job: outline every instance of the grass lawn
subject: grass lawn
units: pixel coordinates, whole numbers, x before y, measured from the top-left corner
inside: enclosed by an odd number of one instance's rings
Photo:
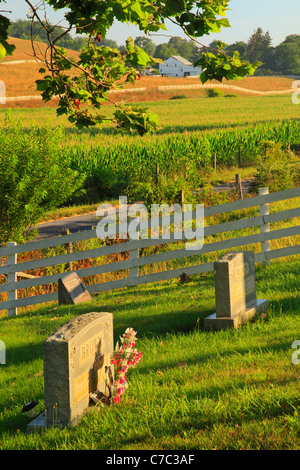
[[[1,317],[0,322],[0,338],[6,344],[6,365],[0,365],[0,449],[51,449],[162,450],[231,449],[299,450],[300,425],[298,411],[300,400],[299,388],[300,366],[292,362],[292,342],[300,340],[299,325],[300,298],[298,289],[300,270],[299,258],[292,258],[256,266],[257,297],[269,299],[267,319],[259,319],[236,330],[220,332],[203,332],[203,319],[214,311],[214,276],[210,274],[194,276],[190,282],[181,284],[176,280],[105,293],[93,298],[93,303],[69,307],[40,306],[37,310],[22,313],[16,318]],[[69,429],[53,429],[33,435],[27,433],[26,427],[30,419],[21,412],[23,405],[31,400],[39,400],[40,411],[43,411],[43,367],[42,344],[47,336],[72,317],[90,311],[108,311],[114,314],[114,342],[131,325],[138,333],[137,349],[143,351],[142,361],[128,373],[129,387],[120,404],[100,409],[93,408],[76,427]]]

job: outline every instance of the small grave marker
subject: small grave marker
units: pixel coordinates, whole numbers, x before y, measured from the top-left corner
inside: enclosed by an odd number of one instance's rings
[[[254,252],[240,252],[232,252],[226,254],[214,263],[215,275],[215,289],[216,313],[207,317],[204,321],[204,327],[207,329],[218,329],[235,328],[248,321],[254,316],[266,311],[268,307],[268,300],[258,300],[256,297],[256,287],[254,257]]]
[[[92,299],[91,296],[79,277],[74,271],[73,273],[68,274],[62,278],[58,280],[58,301],[59,305],[77,304],[90,301]]]
[[[108,399],[111,394],[110,390],[113,380],[113,367],[110,363],[113,350],[113,315],[109,313],[92,312],[73,318],[48,337],[43,343],[44,357],[44,378],[45,412],[40,415],[28,425],[28,432],[48,428],[52,426],[72,426],[77,424],[90,405],[91,394]]]

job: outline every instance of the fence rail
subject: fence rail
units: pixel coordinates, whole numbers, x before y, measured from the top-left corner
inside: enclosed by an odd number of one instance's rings
[[[184,248],[175,249],[146,256],[139,256],[140,249],[163,244],[188,240],[183,229],[159,237],[125,241],[122,243],[44,258],[31,261],[17,262],[17,255],[28,251],[39,250],[80,241],[97,238],[96,229],[18,245],[10,241],[7,246],[0,248],[0,257],[7,257],[7,264],[0,266],[0,274],[7,274],[7,282],[0,285],[0,293],[8,292],[8,300],[0,302],[0,310],[8,310],[9,316],[17,314],[17,308],[52,301],[57,301],[58,296],[57,292],[43,294],[22,298],[17,298],[18,290],[50,284],[55,284],[64,273],[58,273],[32,278],[18,279],[18,273],[34,269],[41,268],[120,253],[129,252],[129,259],[76,270],[80,278],[129,269],[127,278],[88,285],[87,289],[91,294],[105,291],[177,278],[183,273],[190,275],[213,271],[213,262],[206,263],[149,274],[139,275],[139,268],[148,265],[226,250],[259,243],[261,247],[260,253],[255,253],[255,262],[267,262],[277,258],[300,254],[300,245],[270,250],[270,241],[300,235],[300,225],[274,230],[270,230],[271,223],[292,219],[300,216],[300,207],[269,214],[269,203],[300,197],[300,187],[269,194],[268,188],[261,188],[259,196],[205,208],[204,213],[205,218],[212,216],[259,206],[260,210],[260,215],[248,218],[204,227],[204,238],[212,235],[257,227],[261,228],[258,233],[245,235],[214,242],[206,243],[198,249],[188,250]],[[172,213],[170,217],[159,217],[151,222],[151,226],[160,227],[176,222],[176,217]],[[186,215],[194,219],[198,216],[195,210]]]

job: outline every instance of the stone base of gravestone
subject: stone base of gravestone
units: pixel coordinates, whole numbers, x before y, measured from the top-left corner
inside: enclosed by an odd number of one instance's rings
[[[44,377],[45,411],[31,422],[28,426],[28,431],[31,432],[55,426],[63,427],[76,425],[89,408],[91,395],[98,394],[106,399],[110,397],[113,380],[113,367],[110,363],[113,350],[113,317],[112,313],[92,312],[73,318],[48,337],[43,343],[44,355]]]
[[[268,310],[268,300],[262,299],[256,300],[256,305],[249,308],[239,314],[235,316],[227,317],[217,317],[215,313],[209,316],[204,319],[204,328],[207,330],[222,330],[236,328],[248,322],[255,317],[257,317]]]
[[[27,426],[27,430],[29,433],[33,433],[41,431],[43,431],[46,429],[45,420],[45,412],[43,412],[31,421]]]
[[[237,251],[225,254],[219,260],[214,263],[215,277],[215,290],[216,312],[208,317],[204,321],[204,328],[217,330],[231,328],[237,328],[242,324],[247,322],[252,318],[264,312],[268,309],[268,300],[258,300],[256,297],[256,285],[255,274],[254,253],[251,251]]]

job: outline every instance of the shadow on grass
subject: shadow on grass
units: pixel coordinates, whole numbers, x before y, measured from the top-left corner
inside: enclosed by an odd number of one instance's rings
[[[249,127],[249,123],[250,122],[246,121],[242,123],[221,124],[213,123],[209,124],[177,125],[166,125],[161,128],[156,130],[152,135],[160,136],[167,134],[180,134],[188,132],[202,132],[214,130],[218,131],[223,129],[228,131],[232,129]],[[79,131],[75,128],[67,127],[64,131],[66,136],[83,134],[87,135],[91,137],[104,136],[115,136],[120,135],[120,132],[114,128],[105,127],[101,129],[102,128],[85,128]],[[262,119],[257,121],[253,122],[253,126],[263,125],[267,123],[274,122],[274,119]],[[293,120],[296,118],[291,118],[288,120]]]
[[[263,354],[265,353],[269,355],[273,353],[275,354],[283,351],[287,351],[292,359],[291,341],[286,341],[279,344],[271,344],[247,346],[243,347],[244,346],[236,347],[233,339],[232,348],[228,348],[224,351],[220,346],[220,351],[216,352],[215,348],[212,352],[201,353],[194,358],[194,354],[191,354],[191,358],[186,358],[186,366],[183,367],[182,371],[183,375],[191,366],[199,365],[204,366],[219,357],[223,360],[227,358],[230,360],[237,355],[240,357],[249,357],[249,355]],[[144,367],[142,361],[139,365],[139,374],[147,374],[151,371],[164,371],[171,370],[178,367],[178,358],[168,358],[168,361],[166,365],[166,359],[161,361],[156,361],[154,367]],[[217,392],[223,388],[219,386],[217,387],[207,388],[205,392],[207,396],[210,396],[209,390]],[[218,333],[208,332],[207,335],[214,335]],[[232,329],[232,335],[236,334]],[[230,390],[232,390],[232,383],[230,386]],[[197,338],[195,335],[195,341]],[[298,380],[298,377],[294,380]]]
[[[43,358],[42,340],[41,342],[32,344],[29,342],[25,344],[19,346],[15,346],[7,348],[6,355],[6,363],[10,366],[17,366],[23,364],[27,364],[37,359]]]
[[[177,279],[170,282],[157,283],[105,292],[93,296],[92,302],[69,306],[57,306],[57,304],[50,305],[28,312],[23,312],[17,316],[16,321],[30,319],[30,328],[41,328],[40,323],[42,322],[53,331],[71,318],[89,312],[109,312],[114,314],[114,333],[116,338],[123,333],[126,328],[131,326],[138,331],[139,337],[144,337],[156,335],[164,335],[173,331],[188,331],[195,327],[198,318],[203,318],[213,312],[213,277],[209,274],[195,277],[190,283],[179,284]],[[15,320],[7,317],[0,320],[3,322],[10,322]],[[211,307],[207,307],[207,303],[211,303]]]

